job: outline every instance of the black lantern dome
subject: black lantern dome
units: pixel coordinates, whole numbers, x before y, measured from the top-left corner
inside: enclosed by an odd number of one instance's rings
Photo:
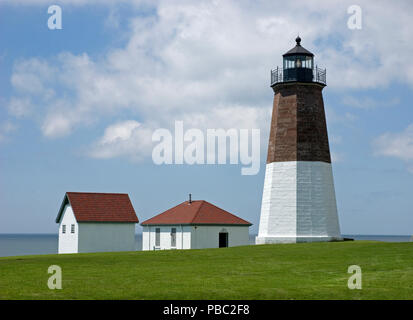
[[[312,57],[315,55],[303,47],[301,45],[301,39],[299,36],[295,39],[296,43],[296,46],[283,55],[284,59],[285,57],[294,56],[299,56],[301,55],[307,57]]]
[[[314,66],[314,54],[301,46],[301,38],[298,36],[295,40],[297,45],[283,55],[283,68],[278,68],[271,71],[271,85],[282,82],[316,82],[325,85],[325,69],[320,69]]]

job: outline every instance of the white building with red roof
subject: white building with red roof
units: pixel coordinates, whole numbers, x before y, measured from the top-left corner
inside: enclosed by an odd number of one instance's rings
[[[227,247],[249,245],[249,228],[252,224],[206,201],[202,200],[193,201],[190,199],[176,206],[141,223],[143,230],[142,250],[184,249],[195,249]]]
[[[129,194],[101,193],[67,192],[64,197],[55,222],[59,224],[59,230],[58,253],[112,252],[115,251],[131,251],[135,250],[135,225],[139,222],[134,209],[128,195]]]

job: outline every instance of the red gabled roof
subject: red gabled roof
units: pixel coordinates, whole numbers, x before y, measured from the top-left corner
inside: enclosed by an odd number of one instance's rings
[[[141,223],[141,225],[151,225],[174,224],[190,224],[194,225],[205,224],[228,225],[252,225],[251,223],[236,216],[204,200],[198,200],[190,202],[186,201],[156,216]]]
[[[137,223],[139,222],[134,209],[130,200],[128,194],[107,193],[67,192],[64,199],[55,222],[59,223],[62,214],[66,204],[70,204],[74,213],[77,222],[132,222]]]

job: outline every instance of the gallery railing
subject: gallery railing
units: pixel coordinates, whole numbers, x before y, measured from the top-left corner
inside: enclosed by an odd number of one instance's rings
[[[276,69],[271,70],[271,86],[279,83],[288,82],[314,82],[326,85],[326,69],[323,69],[316,66],[316,67],[312,69],[308,68],[293,68],[285,69],[277,67]]]

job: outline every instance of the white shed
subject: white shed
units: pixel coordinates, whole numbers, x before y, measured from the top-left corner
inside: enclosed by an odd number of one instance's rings
[[[183,249],[190,249],[213,248],[239,246],[249,244],[249,228],[252,224],[206,201],[202,200],[193,201],[189,200],[182,203],[156,216],[141,223],[143,227],[143,233],[142,250]]]
[[[128,194],[98,193],[68,192],[65,195],[56,219],[59,227],[58,253],[112,252],[113,251],[131,251],[135,250],[135,224],[139,222],[131,202],[129,198]]]

